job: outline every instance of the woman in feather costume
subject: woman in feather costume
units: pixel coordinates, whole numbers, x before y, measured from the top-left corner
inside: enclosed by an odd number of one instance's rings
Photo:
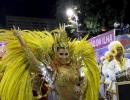
[[[22,30],[24,31],[13,29],[15,30],[0,30],[1,34],[0,35],[0,41],[8,43],[7,44],[7,52],[3,59],[2,64],[0,67],[0,71],[4,73],[1,81],[0,82],[0,96],[1,100],[33,100],[34,98],[32,92],[31,73],[41,73],[44,77],[44,78],[51,88],[53,88],[57,94],[58,98],[58,100],[98,100],[99,78],[99,72],[96,61],[94,49],[90,43],[86,41],[86,38],[83,39],[79,41],[77,40],[70,40],[67,36],[66,32],[62,29],[57,29],[52,31],[52,32],[45,31],[39,32],[41,31],[34,31]],[[81,76],[79,71],[81,68],[84,74],[85,75]]]

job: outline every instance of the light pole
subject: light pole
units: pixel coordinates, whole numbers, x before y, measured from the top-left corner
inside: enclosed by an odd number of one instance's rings
[[[77,14],[74,9],[70,8],[66,10],[66,12],[69,22],[74,26],[72,27],[76,27],[76,31],[78,32],[79,31],[78,27],[79,29],[78,18]]]
[[[66,14],[68,18],[68,20],[71,24],[72,25],[68,25],[66,26],[71,26],[75,28],[76,28],[76,32],[78,36],[78,39],[81,39],[79,28],[80,24],[77,22],[79,21],[77,13],[75,9],[69,8],[66,10]]]
[[[68,17],[72,17],[74,14],[74,13],[73,9],[69,8],[66,10],[66,13]]]

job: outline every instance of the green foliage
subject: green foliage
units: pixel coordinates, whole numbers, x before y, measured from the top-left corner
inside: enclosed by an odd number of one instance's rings
[[[122,22],[124,21],[125,13],[126,8],[128,0],[118,0],[118,4],[116,5],[114,4],[112,0],[60,0],[56,3],[58,4],[57,7],[58,5],[57,14],[57,19],[63,20],[65,19],[64,23],[65,22],[67,22],[67,18],[65,14],[65,12],[66,8],[71,7],[75,5],[79,7],[77,8],[82,12],[77,16],[79,16],[79,20],[82,25],[83,29],[87,30],[88,32],[86,33],[91,33],[98,34],[101,30],[102,27],[106,27],[108,30],[112,28],[113,28],[113,23],[116,21]]]

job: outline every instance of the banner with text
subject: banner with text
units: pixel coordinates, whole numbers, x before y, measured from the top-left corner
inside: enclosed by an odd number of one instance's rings
[[[97,49],[104,48],[102,47],[106,46],[111,42],[115,40],[115,35],[114,30],[111,30],[109,31],[97,36],[90,39],[89,38],[89,42],[91,42],[94,48]]]

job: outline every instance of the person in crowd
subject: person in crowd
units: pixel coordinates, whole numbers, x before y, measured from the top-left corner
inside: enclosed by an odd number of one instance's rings
[[[108,75],[109,65],[110,63],[114,58],[111,52],[109,51],[108,50],[105,54],[105,60],[103,66],[102,71],[104,78],[104,85],[105,97],[108,99],[112,98],[111,97],[111,95],[108,90],[109,84],[110,86],[109,73]]]
[[[102,56],[100,60],[99,70],[100,72],[100,78],[101,76],[100,81],[99,95],[99,100],[104,100],[105,98],[104,84],[104,79],[105,81],[104,76],[102,72],[103,63],[105,59],[105,56]]]
[[[107,71],[109,63],[113,60],[113,56],[111,52],[109,51],[107,51],[104,56],[105,56],[105,60],[103,62],[102,72],[105,77],[107,77]]]
[[[130,67],[130,59],[126,58],[125,59],[124,52],[124,48],[122,44],[118,41],[114,41],[110,43],[108,48],[110,48],[108,49],[112,52],[114,59],[110,62],[109,66],[108,70],[109,68],[108,72],[109,76],[109,80],[111,81],[108,89],[111,93],[112,95],[112,100],[117,100],[116,91],[117,93],[115,84],[116,80],[116,73],[120,71],[124,70]]]
[[[101,81],[100,86],[101,84],[100,89],[100,94],[103,99],[109,98],[107,94],[107,87],[109,86],[109,82],[110,82],[108,78],[108,67],[109,63],[113,60],[113,56],[111,52],[110,51],[106,51],[103,57],[102,65],[101,72]]]

